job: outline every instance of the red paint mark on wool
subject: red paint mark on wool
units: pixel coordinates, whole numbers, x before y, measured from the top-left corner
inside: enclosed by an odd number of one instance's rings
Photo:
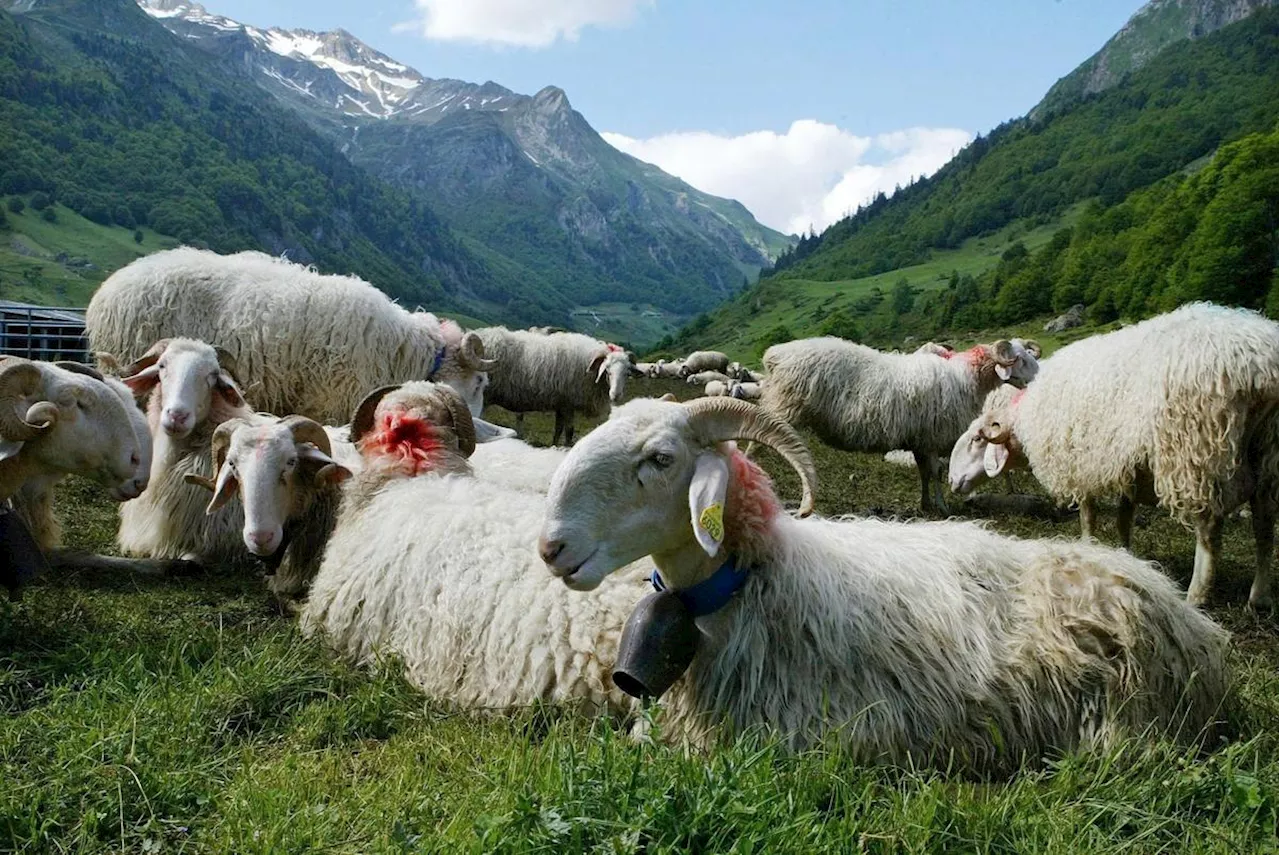
[[[988,357],[987,346],[979,344],[960,354],[965,360],[975,365],[979,364]]]
[[[402,409],[394,409],[381,414],[373,430],[360,441],[359,449],[366,458],[392,463],[409,475],[414,475],[429,471],[434,468],[436,455],[446,448],[438,437],[433,423]]]
[[[449,319],[440,319],[440,325],[441,333],[448,344],[458,345],[461,341],[464,332],[456,322]]]
[[[739,451],[735,450],[730,457],[731,481],[727,501],[728,507],[727,524],[730,529],[747,530],[753,532],[762,532],[781,511],[780,505],[769,476],[756,464]]]
[[[1015,406],[1019,405],[1027,390],[1023,387],[1014,393],[1010,400],[1011,405]]]
[[[944,359],[949,360],[957,355],[955,351],[950,349],[946,349],[936,354]]]
[[[611,352],[621,352],[622,348],[616,344],[606,343],[606,348]]]

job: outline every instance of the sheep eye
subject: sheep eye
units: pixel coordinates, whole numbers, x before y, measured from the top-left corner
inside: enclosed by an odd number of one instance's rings
[[[650,461],[655,467],[661,469],[669,467],[674,461],[674,457],[669,454],[660,452],[651,456]]]

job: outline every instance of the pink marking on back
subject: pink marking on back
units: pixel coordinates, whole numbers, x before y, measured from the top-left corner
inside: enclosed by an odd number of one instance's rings
[[[1014,407],[1018,406],[1020,403],[1027,390],[1026,388],[1021,388],[1013,394],[1010,400],[1010,405]]]
[[[362,455],[371,462],[397,469],[406,475],[416,475],[431,471],[437,464],[438,456],[446,451],[446,446],[440,441],[434,424],[401,408],[381,413],[374,427],[357,445]]]

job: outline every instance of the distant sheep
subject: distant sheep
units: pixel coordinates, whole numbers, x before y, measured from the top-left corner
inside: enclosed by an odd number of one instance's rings
[[[1004,381],[1026,383],[1035,376],[1039,348],[1033,343],[1022,345],[1003,340],[945,358],[933,353],[889,354],[834,337],[795,340],[770,347],[763,356],[767,379],[762,388],[761,407],[794,425],[811,427],[823,441],[841,450],[880,453],[902,448],[914,453],[921,483],[921,508],[945,515],[939,458],[944,457],[980,410],[985,395]]]
[[[687,375],[685,379],[687,384],[691,386],[703,386],[712,381],[718,381],[727,385],[732,382],[728,375],[718,371],[707,370]]]
[[[692,374],[707,371],[715,371],[723,374],[729,366],[730,359],[724,353],[713,351],[695,351],[686,357],[680,370],[680,376],[687,377]]]
[[[625,352],[614,346],[579,333],[540,334],[491,326],[477,331],[486,351],[500,363],[490,372],[485,401],[516,413],[552,411],[556,419],[552,442],[558,445],[562,436],[565,446],[573,443],[575,412],[591,418],[607,414],[611,403],[622,401],[630,364]]]
[[[493,367],[477,337],[465,333],[454,323],[425,312],[409,313],[371,285],[353,276],[322,275],[311,269],[255,251],[226,255],[184,247],[148,255],[116,271],[97,289],[86,313],[86,329],[93,349],[108,351],[124,358],[136,358],[156,339],[183,336],[220,344],[235,358],[238,376],[259,408],[278,413],[297,413],[334,424],[346,419],[367,391],[387,384],[418,379],[435,379],[453,386],[478,416],[483,405],[483,373]]]
[[[930,765],[1005,774],[1026,761],[1160,731],[1194,742],[1211,733],[1225,690],[1227,634],[1183,597],[1159,569],[1122,551],[1085,543],[1004,538],[973,523],[798,519],[783,513],[767,476],[728,442],[749,439],[773,447],[801,476],[801,516],[812,510],[817,474],[810,454],[794,430],[759,407],[719,397],[679,403],[637,399],[619,408],[571,451],[551,484],[539,548],[550,571],[576,591],[593,591],[617,566],[651,555],[662,587],[696,615],[699,642],[690,668],[661,700],[663,736],[704,749],[731,735],[762,727],[800,751],[831,735],[845,744],[853,761]]]
[[[1092,534],[1094,501],[1116,495],[1122,499],[1118,524],[1122,541],[1128,545],[1135,503],[1157,503],[1196,534],[1196,555],[1188,599],[1203,604],[1212,587],[1224,518],[1247,501],[1250,506],[1256,544],[1257,570],[1248,602],[1255,607],[1273,604],[1277,572],[1272,554],[1280,483],[1277,460],[1277,402],[1280,397],[1280,326],[1252,311],[1195,303],[1117,331],[1080,340],[1056,352],[1024,392],[994,396],[951,452],[952,486],[960,491],[1025,459],[1046,489],[1058,500],[1080,504],[1083,534]]]

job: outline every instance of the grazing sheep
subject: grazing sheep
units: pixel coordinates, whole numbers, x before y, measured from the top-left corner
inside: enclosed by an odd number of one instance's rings
[[[686,357],[681,368],[679,376],[686,377],[697,372],[710,371],[724,373],[728,367],[730,361],[726,354],[714,351],[695,351]]]
[[[573,440],[575,411],[591,419],[607,413],[610,405],[622,400],[630,365],[625,353],[617,347],[579,333],[542,334],[491,327],[476,331],[486,349],[500,364],[490,372],[486,401],[520,415],[527,412],[553,411],[556,418],[552,443],[570,445]]]
[[[449,424],[403,407],[404,388],[377,402],[371,427],[360,444],[366,465],[352,481],[300,622],[307,635],[320,630],[334,648],[361,664],[392,653],[404,663],[408,680],[433,698],[467,708],[502,709],[544,700],[566,704],[591,715],[605,710],[622,719],[633,714],[637,703],[611,684],[610,669],[623,619],[648,588],[643,570],[635,567],[582,601],[547,577],[533,548],[544,509],[544,497],[471,477],[467,457]]]
[[[133,373],[122,380],[138,395],[147,397],[147,417],[154,446],[149,489],[138,499],[121,505],[118,544],[124,555],[158,559],[180,559],[211,564],[243,560],[240,532],[244,517],[239,507],[225,507],[210,516],[205,513],[206,498],[186,481],[187,474],[212,478],[209,449],[216,427],[233,417],[254,423],[270,417],[257,415],[246,403],[236,382],[229,356],[207,343],[190,339],[160,339],[130,369]]]
[[[704,748],[715,741],[720,725],[729,734],[764,725],[798,751],[836,732],[860,761],[967,766],[981,772],[1007,772],[1022,763],[1156,728],[1193,740],[1212,724],[1224,692],[1226,633],[1181,597],[1174,584],[1155,567],[1121,551],[1086,543],[1004,538],[974,523],[798,519],[783,513],[767,476],[727,441],[745,438],[772,446],[798,472],[803,490],[800,516],[812,510],[816,473],[809,452],[793,429],[761,408],[727,399],[699,399],[682,404],[640,399],[620,407],[570,452],[551,485],[539,549],[552,573],[574,590],[591,591],[617,567],[652,555],[662,586],[699,613],[700,646],[686,675],[664,696],[663,735]]]
[[[1224,517],[1248,502],[1256,541],[1257,570],[1248,602],[1255,607],[1273,604],[1277,572],[1272,556],[1277,514],[1277,403],[1280,386],[1280,326],[1252,311],[1195,303],[1117,331],[1076,341],[1045,361],[1039,376],[1023,392],[991,397],[979,417],[952,450],[950,479],[954,490],[965,491],[982,479],[1026,462],[1051,495],[1061,501],[1079,503],[1084,536],[1092,535],[1095,500],[1120,495],[1118,526],[1123,544],[1129,545],[1135,503],[1158,504],[1196,533],[1196,553],[1188,600],[1203,604],[1212,586]]]
[[[833,337],[792,341],[770,347],[763,356],[768,379],[763,388],[761,407],[794,425],[811,427],[823,441],[841,450],[881,453],[904,448],[914,454],[921,482],[921,506],[926,512],[947,513],[941,491],[940,457],[944,457],[980,410],[985,395],[1004,381],[1028,382],[1036,373],[1038,346],[1017,344],[1003,340],[945,358],[931,353],[889,354]]]
[[[182,336],[220,343],[234,356],[239,378],[260,408],[273,412],[300,413],[323,422],[337,423],[349,415],[368,390],[391,383],[433,378],[456,388],[477,416],[482,408],[483,373],[493,367],[477,337],[430,313],[405,311],[367,282],[351,276],[322,275],[309,268],[253,251],[226,255],[184,247],[139,258],[110,276],[95,293],[86,313],[86,329],[93,348],[125,356],[139,354],[157,339]]]

